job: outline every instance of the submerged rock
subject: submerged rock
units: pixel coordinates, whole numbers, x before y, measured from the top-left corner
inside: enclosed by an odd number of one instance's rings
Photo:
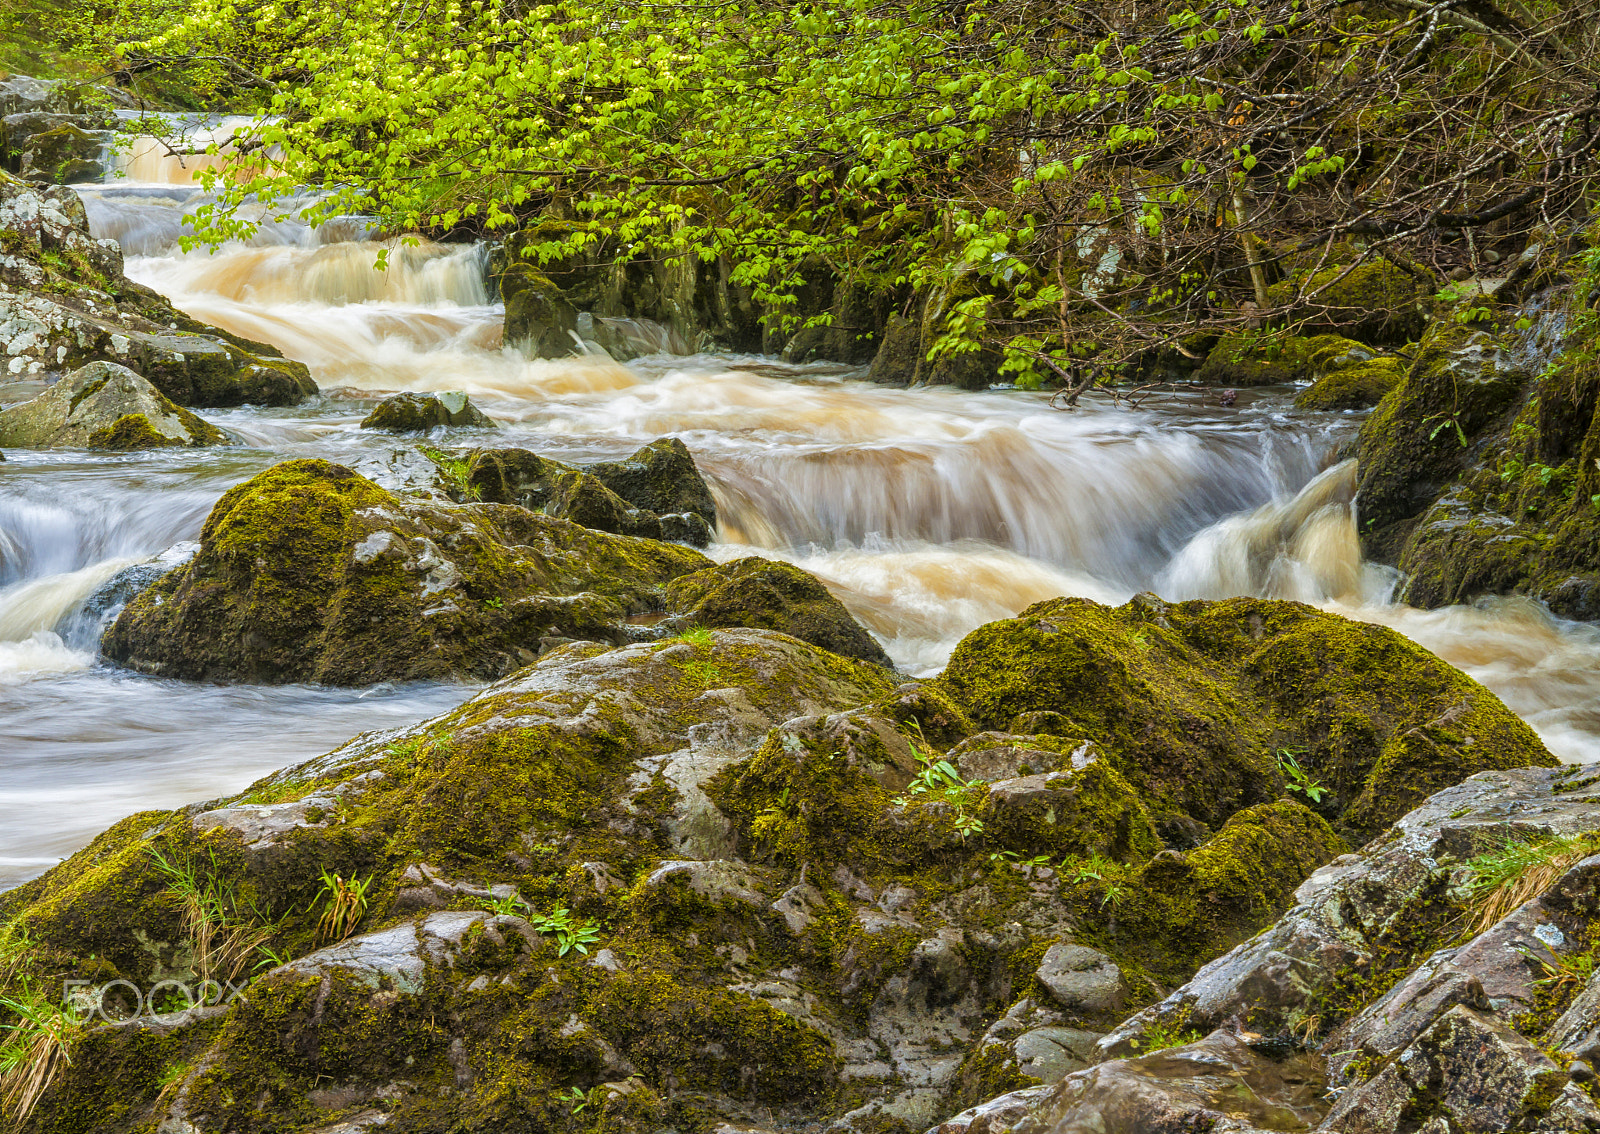
[[[318,391],[304,364],[284,359],[270,346],[237,338],[184,315],[158,294],[125,278],[117,242],[92,239],[83,203],[69,188],[32,185],[0,171],[0,369],[14,377],[67,370],[95,360],[129,365],[176,404],[190,406],[291,405]]]
[[[503,504],[448,505],[402,500],[344,467],[316,459],[284,462],[223,494],[202,529],[198,556],[130,603],[108,633],[103,646],[108,659],[151,673],[200,680],[309,681],[346,685],[386,680],[495,677],[534,659],[543,637],[629,641],[629,616],[662,608],[664,583],[709,564],[701,555],[682,546],[610,535]]]
[[[141,376],[123,366],[98,361],[77,369],[34,399],[0,411],[0,445],[29,449],[82,448],[123,451],[174,446],[198,447],[227,441],[221,430],[169,400]]]
[[[436,394],[401,393],[385,399],[362,420],[359,427],[394,432],[424,432],[442,426],[493,428],[495,424],[473,405],[465,393],[456,392]]]

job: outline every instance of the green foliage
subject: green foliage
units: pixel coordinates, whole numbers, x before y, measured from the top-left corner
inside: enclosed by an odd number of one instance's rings
[[[1588,98],[1587,41],[1547,52],[1548,32],[1495,31],[1445,12],[1446,38],[1422,10],[1376,21],[1340,5],[1308,7],[1257,0],[1099,5],[1091,18],[1048,18],[1023,0],[980,0],[953,11],[929,0],[834,0],[798,7],[735,0],[714,6],[493,4],[455,0],[193,0],[185,17],[130,50],[155,58],[224,56],[239,27],[253,27],[288,45],[258,70],[271,104],[223,202],[197,212],[200,240],[248,232],[256,203],[298,209],[306,184],[324,189],[307,215],[376,214],[390,230],[526,234],[519,251],[538,270],[574,258],[723,263],[771,325],[828,325],[831,315],[803,308],[801,293],[820,274],[882,294],[927,296],[924,350],[931,361],[1003,347],[1003,369],[1023,388],[1070,377],[1081,359],[1112,368],[1138,351],[1176,343],[1236,301],[1263,295],[1262,249],[1332,227],[1345,203],[1367,232],[1438,229],[1436,201],[1500,195],[1531,181],[1586,178],[1538,140],[1563,128],[1559,100]],[[1389,131],[1409,137],[1430,114],[1429,146],[1403,146],[1377,181],[1349,158]],[[1488,61],[1517,34],[1519,79],[1480,89]],[[1482,146],[1516,146],[1516,160],[1484,157]],[[1321,91],[1310,115],[1294,91]],[[1473,116],[1496,119],[1495,131],[1473,130]],[[1543,97],[1510,98],[1536,81]],[[1286,310],[1318,302],[1297,293]]]
[[[1547,890],[1566,869],[1594,852],[1597,840],[1593,834],[1565,837],[1544,836],[1523,837],[1511,833],[1499,847],[1468,860],[1464,865],[1472,877],[1469,884],[1473,933],[1482,932],[1532,897]]]
[[[1288,749],[1279,749],[1277,753],[1277,761],[1280,772],[1284,775],[1286,782],[1285,786],[1288,791],[1302,794],[1313,804],[1319,804],[1330,791],[1320,780],[1310,775],[1299,762],[1298,757],[1304,754],[1302,750]]]
[[[312,903],[313,909],[319,900],[325,902],[323,914],[318,923],[318,934],[327,941],[340,941],[351,935],[365,914],[369,899],[368,892],[374,880],[370,875],[367,879],[345,878],[338,873],[331,873],[324,868],[321,873],[321,887]]]
[[[234,978],[277,929],[249,899],[243,896],[218,859],[215,850],[208,850],[204,859],[188,855],[167,856],[153,844],[146,849],[167,881],[165,898],[180,911],[183,933],[193,947],[195,972],[202,981]]]
[[[576,917],[565,907],[554,909],[549,915],[531,914],[528,920],[537,932],[553,936],[558,947],[558,956],[564,956],[573,951],[583,954],[588,954],[588,946],[597,943],[600,938],[598,926],[593,922]]]
[[[12,1022],[3,1026],[4,1035],[0,1040],[0,1110],[10,1115],[16,1129],[20,1129],[38,1101],[65,1067],[71,1063],[71,1050],[83,1026],[59,1004],[52,1001],[45,987],[24,978],[17,990],[0,997],[0,1011],[12,1018]]]

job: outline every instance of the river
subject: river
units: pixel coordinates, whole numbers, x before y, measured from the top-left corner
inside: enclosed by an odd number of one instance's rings
[[[1297,412],[1290,389],[1245,390],[1231,406],[1204,391],[1163,396],[1135,409],[1093,396],[1076,413],[1052,409],[1042,393],[879,388],[842,366],[788,366],[767,358],[657,353],[623,364],[599,354],[534,362],[501,345],[501,309],[488,298],[482,248],[393,243],[386,271],[374,269],[380,248],[356,221],[312,231],[292,221],[267,225],[251,244],[183,253],[180,218],[203,197],[191,182],[197,163],[147,145],[120,159],[125,177],[80,189],[96,234],[122,241],[129,276],[162,292],[191,315],[278,348],[309,365],[324,394],[296,408],[202,411],[244,443],[226,448],[109,455],[11,450],[0,470],[0,890],[38,874],[126,814],[235,792],[263,773],[330,748],[357,732],[419,720],[471,696],[470,685],[380,686],[369,690],[191,685],[119,672],[96,659],[94,625],[80,615],[85,598],[114,571],[196,535],[211,504],[228,487],[285,458],[316,455],[354,465],[396,446],[396,439],[360,430],[357,423],[386,392],[465,389],[500,428],[450,431],[438,443],[516,445],[575,462],[618,457],[664,434],[683,438],[716,494],[722,519],[713,558],[758,554],[791,560],[823,579],[908,673],[935,673],[964,632],[1039,600],[1067,593],[1115,603],[1145,589],[1176,599],[1252,594],[1297,599],[1397,629],[1488,684],[1567,762],[1600,759],[1600,629],[1555,620],[1533,602],[1504,599],[1425,613],[1391,602],[1395,572],[1361,560],[1352,512],[1353,463],[1336,459],[1359,426],[1358,414]],[[37,385],[0,385],[0,402],[34,395]]]

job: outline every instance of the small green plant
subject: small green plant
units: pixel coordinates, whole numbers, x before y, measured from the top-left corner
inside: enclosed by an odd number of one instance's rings
[[[350,936],[366,912],[368,901],[368,891],[373,881],[371,876],[364,880],[354,878],[346,879],[338,873],[329,873],[325,868],[321,873],[322,886],[312,903],[313,909],[319,900],[327,902],[318,924],[318,938],[328,941],[340,941]]]
[[[963,808],[958,808],[954,823],[955,828],[964,840],[969,836],[981,835],[985,826],[981,819],[974,815],[968,814]]]
[[[1462,448],[1468,448],[1469,442],[1460,420],[1459,411],[1449,414],[1432,414],[1424,417],[1422,424],[1426,425],[1432,422],[1437,422],[1428,435],[1428,441],[1432,441],[1447,428],[1453,429]]]
[[[714,640],[711,630],[705,627],[695,626],[685,630],[669,641],[679,641],[690,645],[698,650],[707,650],[713,646]]]
[[[518,895],[514,894],[507,897],[483,899],[484,907],[500,916],[516,916],[519,912],[531,909],[528,903]]]
[[[1186,1008],[1172,1021],[1158,1023],[1146,1029],[1141,1037],[1132,1041],[1131,1046],[1145,1054],[1149,1054],[1198,1042],[1203,1037],[1198,1030],[1185,1027],[1189,1018],[1189,1012]]]
[[[1277,755],[1277,764],[1286,781],[1286,790],[1302,794],[1313,804],[1320,804],[1322,800],[1330,791],[1320,780],[1312,776],[1298,761],[1298,756],[1303,754],[1303,750],[1289,749],[1279,749]]]
[[[557,1096],[561,1101],[571,1104],[571,1114],[576,1115],[580,1113],[593,1103],[593,1094],[601,1088],[596,1088],[587,1094],[580,1087],[574,1086],[568,1089],[567,1093]]]
[[[558,956],[565,956],[572,951],[587,955],[588,946],[597,943],[600,937],[596,923],[581,920],[573,916],[565,907],[554,910],[550,915],[533,914],[529,919],[531,925],[537,932],[554,936],[558,947]]]
[[[496,596],[483,600],[482,604],[485,609],[494,610],[498,610],[503,609],[505,604],[503,598]]]
[[[254,966],[256,970],[264,968],[276,968],[288,964],[292,958],[287,953],[281,954],[263,944],[257,946],[257,952],[262,955],[262,959]]]

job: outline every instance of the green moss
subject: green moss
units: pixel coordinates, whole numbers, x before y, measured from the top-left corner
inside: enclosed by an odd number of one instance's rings
[[[1270,330],[1231,332],[1216,341],[1196,375],[1196,380],[1212,384],[1242,387],[1291,383],[1316,378],[1352,352],[1370,357],[1370,353],[1358,343],[1338,335],[1307,337]]]
[[[891,668],[891,663],[878,642],[850,616],[841,603],[814,577],[791,565],[753,556],[681,576],[666,587],[666,603],[681,623],[711,628],[740,626],[780,631],[843,655]]]
[[[1285,304],[1300,295],[1308,302],[1309,312],[1303,324],[1306,330],[1342,334],[1364,342],[1380,345],[1402,344],[1420,335],[1424,324],[1430,281],[1418,278],[1383,258],[1375,256],[1361,263],[1335,265],[1310,275],[1298,275],[1269,289],[1268,298],[1275,305]]]
[[[91,432],[87,446],[92,449],[118,451],[126,451],[182,445],[182,441],[156,432],[145,414],[124,414],[110,425]]]
[[[1242,810],[1229,819],[1212,840],[1184,856],[1159,856],[1128,881],[1126,895],[1117,901],[1115,935],[1107,942],[1168,980],[1180,981],[1197,966],[1252,935],[1286,905],[1299,883],[1315,869],[1349,849],[1324,820],[1298,802],[1283,800]]]
[[[1377,358],[1368,362],[1333,371],[1316,380],[1313,385],[1299,394],[1295,403],[1298,408],[1314,410],[1345,410],[1366,408],[1375,405],[1398,384],[1402,376],[1401,364],[1393,358]]]
[[[202,527],[200,553],[131,603],[106,636],[104,647],[109,658],[167,676],[356,684],[388,679],[495,677],[532,660],[543,635],[623,642],[628,615],[660,608],[661,586],[675,576],[703,568],[709,561],[684,546],[612,536],[512,507],[482,504],[470,512],[405,503],[347,468],[314,459],[284,462],[223,495]],[[425,559],[446,547],[454,573],[440,586]]]
[[[1166,605],[1148,598],[1114,610],[1084,599],[1060,599],[1030,607],[1019,618],[979,628],[959,645],[938,685],[982,728],[1006,728],[1018,714],[1052,711],[1077,735],[1094,738],[1159,821],[1177,811],[1214,829],[1240,808],[1269,800],[1285,790],[1275,753],[1293,749],[1303,767],[1334,790],[1319,807],[1325,817],[1368,835],[1397,818],[1425,794],[1485,768],[1554,763],[1531,730],[1481,686],[1391,630],[1327,614],[1301,604],[1248,599]],[[1394,739],[1452,721],[1457,731],[1435,727],[1436,747],[1425,752]],[[1414,795],[1404,788],[1409,774],[1418,788]]]

